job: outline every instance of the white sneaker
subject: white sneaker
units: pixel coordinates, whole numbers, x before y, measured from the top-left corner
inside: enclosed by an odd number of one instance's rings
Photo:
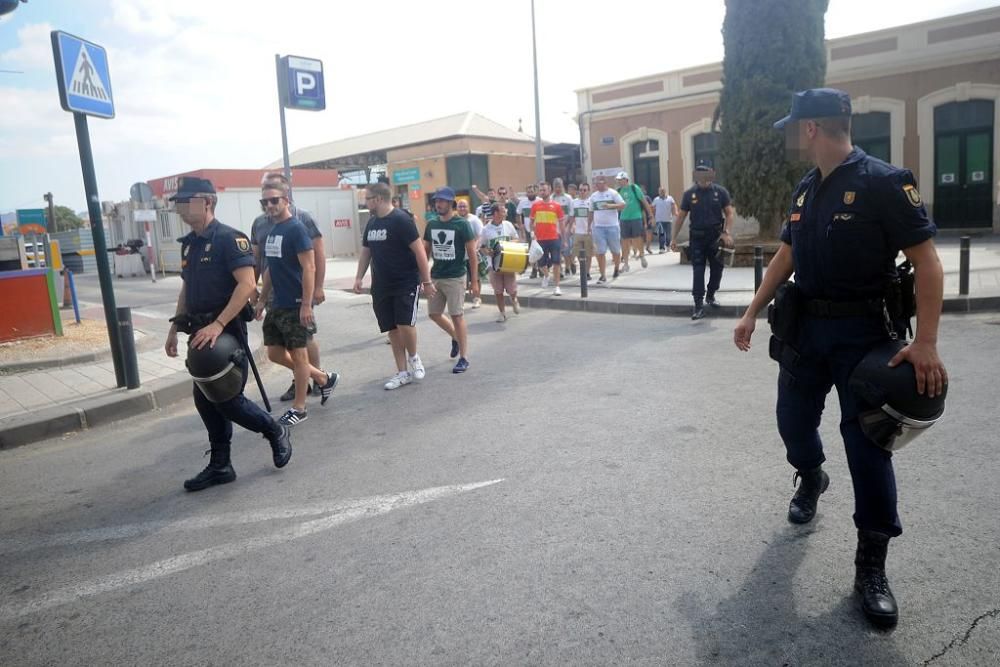
[[[562,294],[561,290],[559,286],[556,286],[553,292],[553,296],[561,296]]]
[[[544,289],[548,287],[549,283],[549,277],[546,275],[542,277],[541,286]]]
[[[480,297],[475,297],[473,301],[472,306],[473,309],[477,309],[481,307],[482,303],[482,301]]]
[[[406,371],[401,371],[386,382],[384,386],[385,390],[392,390],[397,389],[404,385],[411,383],[412,379],[410,372]]]
[[[512,307],[514,314],[519,314],[520,312],[520,305],[518,300],[515,296],[512,299]]]
[[[409,358],[409,365],[411,370],[412,378],[417,381],[425,379],[426,372],[419,355],[414,355]]]
[[[497,317],[495,321],[497,323],[504,323],[508,320],[506,314],[500,313]]]

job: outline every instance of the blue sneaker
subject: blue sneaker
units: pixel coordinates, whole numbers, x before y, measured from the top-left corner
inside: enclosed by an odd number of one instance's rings
[[[460,349],[458,341],[456,339],[452,339],[451,344],[450,358],[456,358],[459,354]]]
[[[456,374],[463,373],[469,368],[469,361],[462,356],[454,367],[452,372]]]

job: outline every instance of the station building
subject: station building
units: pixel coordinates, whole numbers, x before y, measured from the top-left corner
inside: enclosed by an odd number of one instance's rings
[[[940,228],[1000,232],[998,197],[1000,174],[1000,11],[999,7],[827,41],[827,85],[847,91],[852,96],[854,143],[872,155],[914,171],[923,200]],[[650,193],[663,184],[676,199],[691,184],[691,173],[697,163],[715,165],[720,138],[712,121],[720,100],[722,63],[717,62],[578,90],[578,119],[581,128],[583,173],[612,174],[623,168]],[[725,174],[719,173],[719,182],[725,185]]]
[[[405,208],[412,210],[421,226],[432,195],[437,188],[447,185],[455,189],[458,197],[468,197],[474,206],[480,203],[471,190],[473,183],[483,190],[490,186],[513,186],[518,192],[535,180],[535,146],[533,137],[512,129],[474,112],[465,112],[446,117],[307,147],[291,152],[289,158],[293,169],[333,169],[360,185],[375,181],[377,176],[384,173],[389,179],[394,194],[402,197]],[[283,165],[278,160],[267,167],[277,169]]]

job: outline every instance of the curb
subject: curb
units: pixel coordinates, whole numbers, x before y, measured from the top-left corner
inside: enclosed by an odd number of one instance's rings
[[[0,428],[0,450],[5,450],[115,422],[141,414],[161,409],[191,396],[192,380],[187,373],[177,372],[170,376],[151,380],[139,389],[131,390],[120,388],[67,404],[47,407],[31,413],[11,417]],[[260,365],[266,357],[265,347],[261,345],[254,351],[254,358]]]
[[[648,301],[621,302],[597,300],[592,301],[566,293],[563,297],[518,295],[521,305],[533,308],[611,314],[682,317],[689,318],[692,312],[693,303],[677,304],[656,303]],[[955,295],[943,299],[942,312],[952,314],[990,312],[1000,312],[1000,295],[976,297]],[[705,308],[709,316],[740,319],[750,302],[734,305],[723,305],[717,308]],[[482,292],[481,297],[484,304],[496,305],[495,294]],[[366,288],[361,293],[370,296],[370,290]],[[466,302],[471,303],[472,297],[467,293]],[[342,290],[353,294],[353,289]]]

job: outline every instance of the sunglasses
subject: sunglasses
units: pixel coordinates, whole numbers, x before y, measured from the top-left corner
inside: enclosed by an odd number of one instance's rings
[[[262,207],[269,205],[267,204],[274,205],[278,205],[285,197],[271,197],[269,198],[263,198],[259,200]]]

